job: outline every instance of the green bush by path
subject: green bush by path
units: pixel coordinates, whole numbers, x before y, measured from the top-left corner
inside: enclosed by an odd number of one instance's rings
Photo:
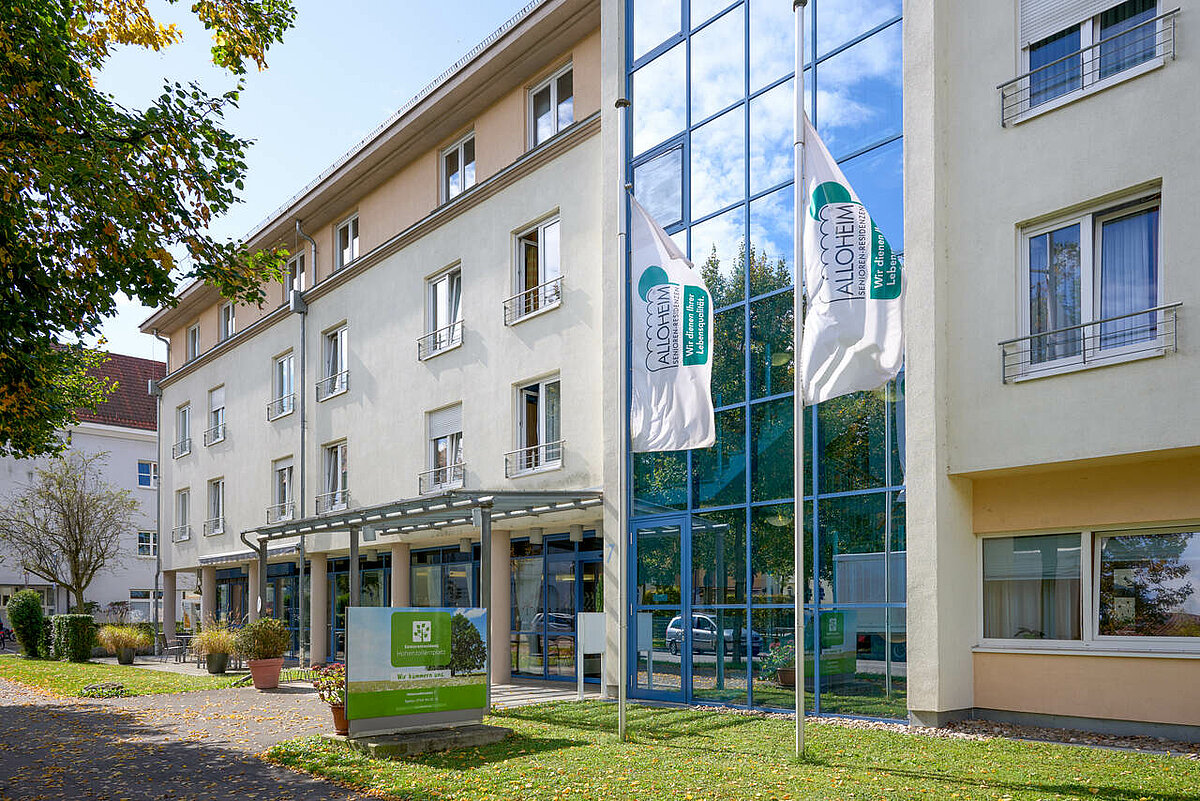
[[[76,663],[70,662],[37,661],[11,656],[0,656],[0,678],[43,689],[57,695],[73,697],[80,696],[87,685],[103,682],[118,682],[124,685],[124,695],[167,694],[228,687],[232,684],[230,677],[218,676],[195,676],[137,667],[88,662]]]
[[[6,607],[6,611],[16,637],[26,655],[33,658],[49,658],[49,650],[43,651],[46,623],[42,603],[42,595],[36,591],[26,589],[18,592],[11,597]]]
[[[75,662],[85,662],[90,658],[96,639],[96,629],[93,617],[89,614],[64,614],[51,616],[51,638],[53,659]]]
[[[616,706],[595,701],[523,707],[493,715],[484,722],[513,728],[515,736],[497,745],[392,761],[372,759],[317,738],[286,741],[266,752],[267,760],[388,797],[431,799],[730,799],[820,799],[824,801],[923,799],[1038,801],[1045,799],[1105,799],[1109,801],[1181,801],[1200,797],[1200,760],[1020,741],[952,739],[810,722],[807,761],[799,762],[792,756],[794,723],[786,718],[764,718],[725,711],[631,706],[629,712],[630,744],[616,741]]]

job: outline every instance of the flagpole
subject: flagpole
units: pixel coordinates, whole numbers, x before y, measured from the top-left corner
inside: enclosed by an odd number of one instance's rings
[[[629,292],[627,247],[628,223],[628,191],[626,160],[626,129],[629,100],[622,96],[615,103],[618,117],[617,132],[619,159],[621,167],[618,220],[618,248],[621,266],[620,329],[623,333],[621,349],[620,388],[622,408],[622,443],[620,477],[618,483],[618,545],[617,549],[619,585],[618,666],[618,737],[620,742],[627,741],[628,647],[628,579],[629,505],[628,476],[630,444],[629,409],[629,340],[630,334],[628,318]]]
[[[803,758],[805,751],[804,733],[805,693],[804,605],[804,501],[805,469],[804,424],[805,404],[800,361],[803,332],[804,220],[806,204],[804,180],[805,121],[804,114],[804,16],[807,0],[793,0],[795,32],[794,153],[795,162],[793,239],[794,249],[793,335],[794,399],[794,496],[795,500],[794,523],[795,687],[795,751],[797,757]]]

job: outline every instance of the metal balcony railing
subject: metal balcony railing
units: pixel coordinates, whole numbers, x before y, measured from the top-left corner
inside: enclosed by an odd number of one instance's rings
[[[427,494],[449,489],[461,488],[464,484],[465,470],[465,463],[456,464],[432,469],[419,473],[419,494]]]
[[[1005,384],[1019,379],[1070,371],[1089,366],[1172,352],[1177,349],[1177,311],[1183,304],[1178,302],[1142,311],[1109,317],[999,342],[1002,358],[1002,379]]]
[[[537,470],[561,465],[564,439],[515,450],[505,454],[505,471],[506,477],[511,477]]]
[[[461,344],[463,332],[463,322],[459,320],[449,325],[431,332],[417,340],[418,352],[418,359],[425,360],[436,354]]]
[[[344,370],[340,372],[322,379],[316,383],[316,397],[317,401],[322,401],[332,396],[348,391],[348,370]]]
[[[540,310],[554,307],[560,303],[562,292],[562,277],[560,276],[547,282],[516,294],[504,300],[503,304],[504,312],[504,321],[506,325],[511,325]]]
[[[172,448],[172,452],[173,458],[179,458],[190,453],[192,448],[190,436],[180,440],[175,443]]]
[[[315,501],[316,513],[320,514],[348,509],[350,505],[350,495],[348,489],[341,489],[317,495]]]
[[[206,520],[203,527],[204,536],[213,536],[223,533],[225,529],[225,517],[218,517]]]
[[[205,446],[210,446],[226,439],[226,427],[224,422],[208,429],[204,432],[203,439]]]
[[[177,526],[172,529],[172,542],[183,542],[191,539],[191,529],[190,525],[183,525],[181,526]]]
[[[272,421],[292,412],[295,404],[295,394],[293,393],[272,400],[267,405],[266,410],[267,420]]]
[[[295,504],[291,502],[270,505],[266,509],[266,519],[267,523],[272,523],[285,521],[293,519],[295,515]]]
[[[1146,62],[1175,57],[1175,21],[1179,12],[1177,8],[1055,60],[999,85],[1002,125],[1006,126],[1026,113],[1057,98],[1085,90]]]

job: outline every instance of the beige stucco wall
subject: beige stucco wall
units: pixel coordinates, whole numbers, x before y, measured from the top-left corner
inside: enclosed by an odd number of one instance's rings
[[[1200,666],[1200,659],[1041,654],[977,653],[973,655],[975,704],[978,708],[1041,714],[1189,725],[1200,725],[1200,694],[1194,691]]]

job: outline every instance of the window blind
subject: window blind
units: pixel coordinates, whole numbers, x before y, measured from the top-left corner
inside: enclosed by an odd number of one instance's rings
[[[1020,46],[1025,47],[1053,35],[1119,4],[1119,0],[1020,0]]]
[[[462,424],[461,403],[428,414],[429,438],[432,440],[462,431]]]
[[[210,409],[217,409],[225,406],[225,387],[222,386],[210,391]]]

